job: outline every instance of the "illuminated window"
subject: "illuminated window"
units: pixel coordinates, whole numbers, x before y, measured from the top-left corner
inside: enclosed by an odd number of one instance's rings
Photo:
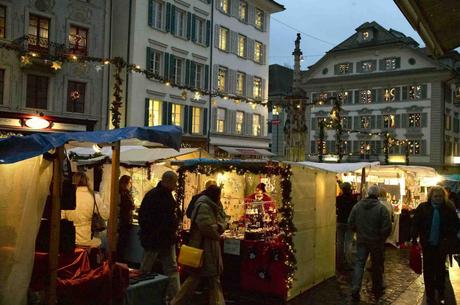
[[[413,113],[408,115],[409,119],[408,125],[409,127],[413,127],[420,128],[422,126],[421,121],[421,114],[419,113]]]
[[[223,133],[224,133],[225,129],[225,122],[226,110],[223,108],[218,108],[217,111],[217,128],[216,132]]]
[[[399,93],[396,88],[387,88],[389,89],[384,89],[384,93],[383,96],[385,102],[392,102],[396,100],[396,95]]]
[[[343,63],[338,65],[336,69],[338,74],[346,74],[351,73],[351,64],[349,63]]]
[[[227,28],[221,27],[220,26],[219,33],[219,49],[226,51],[228,51],[228,39],[229,31]]]
[[[254,76],[253,83],[253,94],[254,98],[261,98],[262,96],[262,82],[261,78],[255,77]]]
[[[374,99],[373,95],[373,91],[369,89],[367,90],[361,90],[359,91],[360,97],[360,103],[366,104],[373,103]]]
[[[236,94],[240,96],[246,95],[245,94],[245,87],[246,77],[245,73],[239,72],[237,73],[236,86]]]
[[[246,45],[247,40],[246,36],[240,35],[238,35],[238,55],[241,57],[246,57]]]
[[[248,5],[246,1],[240,1],[239,4],[239,20],[243,22],[247,22],[248,14]]]
[[[397,58],[386,58],[388,59],[384,59],[384,69],[387,70],[396,70],[398,67],[398,62]]]
[[[395,128],[395,115],[384,115],[383,118],[383,127],[386,128]]]
[[[161,118],[162,112],[162,102],[158,100],[154,100],[150,99],[149,101],[148,126],[157,126],[162,125],[162,116]]]
[[[323,92],[319,93],[319,100],[321,104],[327,103],[328,99],[328,93],[326,92]]]
[[[262,63],[263,61],[263,55],[264,57],[263,50],[263,44],[259,42],[256,41],[254,44],[254,60],[258,63]]]
[[[28,45],[29,49],[34,50],[42,51],[46,49],[47,50],[49,46],[49,41],[50,19],[48,18],[35,15],[30,15],[29,17],[28,40]]]
[[[370,33],[368,31],[364,31],[363,33],[362,31],[362,37],[364,41],[366,41],[370,40]]]
[[[5,38],[6,36],[6,7],[0,5],[0,38]]]
[[[361,71],[364,72],[372,72],[374,71],[376,67],[375,66],[375,62],[373,61],[365,61],[361,62]]]
[[[409,94],[409,99],[413,100],[417,100],[422,98],[422,86],[420,85],[416,85],[412,86],[409,86],[408,90]]]
[[[88,31],[89,30],[84,28],[72,25],[71,24],[69,31],[69,47],[72,51],[72,53],[75,53],[83,55],[87,55],[87,47]]]
[[[182,120],[182,106],[178,104],[172,104],[171,114],[171,118],[172,124],[177,126],[181,126]]]
[[[258,114],[253,114],[252,132],[253,136],[260,136],[261,134],[261,116]]]
[[[243,133],[244,119],[244,112],[240,111],[237,111],[236,114],[236,122],[235,131],[237,134],[241,134]]]
[[[227,74],[228,70],[226,68],[220,67],[219,66],[218,75],[218,82],[217,87],[218,85],[218,91],[223,92],[227,91],[226,90],[226,86]]]
[[[408,142],[409,154],[414,155],[420,155],[421,153],[421,141],[419,140],[408,140]]]
[[[192,128],[191,133],[194,134],[200,134],[201,132],[201,108],[197,107],[192,107]]]
[[[370,141],[362,141],[358,142],[360,143],[359,149],[361,150],[359,152],[362,158],[364,156],[369,156],[372,152],[372,146]]]
[[[255,24],[256,28],[262,31],[264,28],[264,11],[261,10],[256,8],[255,15]]]
[[[364,129],[368,129],[371,128],[371,117],[369,116],[361,116],[360,119],[360,128]]]
[[[220,1],[219,4],[219,9],[223,12],[227,14],[229,14],[229,4],[230,0],[218,0]]]

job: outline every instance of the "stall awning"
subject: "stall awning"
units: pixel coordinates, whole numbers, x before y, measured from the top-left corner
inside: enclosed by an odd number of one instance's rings
[[[253,156],[274,156],[276,155],[266,149],[258,148],[245,148],[235,147],[219,146],[219,148],[223,150],[232,155]]]
[[[381,163],[377,162],[367,162],[345,163],[324,163],[305,161],[303,162],[292,162],[294,164],[311,168],[315,168],[332,172],[338,173],[342,173],[353,172],[359,170],[363,168],[369,168],[377,166]]]

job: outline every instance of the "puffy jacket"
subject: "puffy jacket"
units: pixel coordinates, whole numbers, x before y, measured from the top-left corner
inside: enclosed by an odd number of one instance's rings
[[[390,234],[392,227],[390,215],[386,207],[376,198],[369,197],[358,202],[353,208],[348,219],[348,223],[353,231],[357,232],[357,242],[371,243],[374,242],[384,242]]]

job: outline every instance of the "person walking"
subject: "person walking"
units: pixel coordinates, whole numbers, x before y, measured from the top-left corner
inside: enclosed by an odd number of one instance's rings
[[[459,229],[459,222],[454,205],[448,200],[446,191],[441,186],[435,186],[430,189],[427,202],[422,203],[416,208],[411,231],[412,239],[413,244],[417,245],[417,239],[419,236],[423,255],[423,272],[427,305],[438,304],[445,304],[444,293],[446,275],[449,275],[445,265],[446,255],[446,250],[450,243],[454,240]],[[436,293],[437,291],[438,301],[436,299]]]
[[[225,228],[225,214],[222,208],[219,204],[220,200],[221,189],[215,185],[210,185],[203,193],[196,202],[195,208],[192,214],[191,235],[189,245],[193,247],[203,249],[203,266],[197,270],[191,270],[190,274],[174,299],[172,300],[171,305],[179,305],[190,304],[190,298],[202,280],[207,281],[209,289],[209,305],[225,305],[225,302],[220,281],[220,276],[223,270],[223,266],[220,243],[220,236],[223,232]]]
[[[352,296],[353,300],[359,300],[364,270],[368,256],[370,254],[372,265],[372,289],[376,297],[380,297],[383,292],[384,247],[385,240],[391,232],[391,222],[390,215],[386,207],[380,203],[378,198],[380,191],[378,185],[371,185],[368,190],[368,197],[360,201],[353,207],[348,220],[350,227],[357,235],[357,249],[356,260],[352,280]]]
[[[146,193],[142,201],[139,213],[139,220],[140,230],[139,235],[142,247],[144,248],[144,254],[141,266],[141,272],[152,272],[154,264],[158,259],[161,264],[164,274],[169,277],[169,282],[166,295],[166,302],[169,302],[176,294],[180,286],[176,255],[176,234],[179,222],[179,217],[176,206],[176,202],[172,195],[172,191],[176,190],[177,176],[173,171],[167,171],[162,176],[161,180],[156,187]]]
[[[352,193],[352,188],[350,183],[344,182],[341,186],[342,193],[336,197],[336,214],[337,218],[336,237],[336,253],[337,269],[342,272],[351,269],[352,262],[350,257],[351,255],[351,251],[353,234],[348,225],[348,219],[353,207],[357,202]]]
[[[130,237],[130,233],[132,229],[133,216],[133,212],[135,208],[134,201],[132,194],[132,181],[131,177],[127,175],[123,175],[119,181],[119,191],[120,195],[119,210],[118,234],[117,253],[118,259],[124,263],[125,259],[124,255],[129,243]]]

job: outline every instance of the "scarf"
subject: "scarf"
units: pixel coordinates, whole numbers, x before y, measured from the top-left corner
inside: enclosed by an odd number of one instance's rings
[[[439,244],[440,226],[440,213],[439,208],[440,210],[440,205],[434,204],[432,204],[433,210],[433,214],[431,228],[428,243],[433,246],[437,246]]]

